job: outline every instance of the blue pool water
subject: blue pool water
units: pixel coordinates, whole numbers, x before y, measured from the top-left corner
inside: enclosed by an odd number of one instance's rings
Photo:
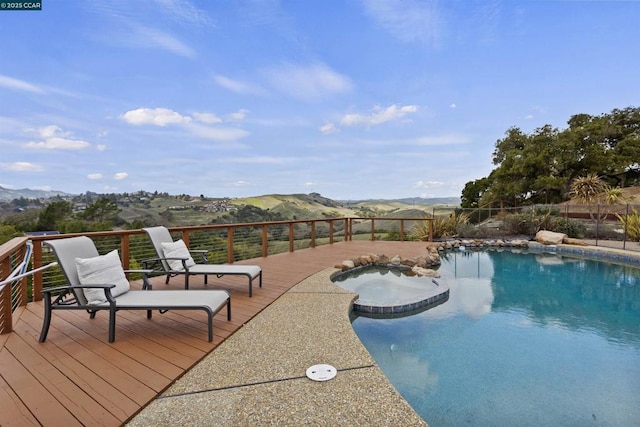
[[[391,319],[354,318],[353,327],[363,343],[398,391],[432,427],[469,425],[480,426],[587,426],[640,426],[640,270],[632,267],[553,255],[488,251],[451,253],[444,258],[439,271],[451,288],[449,299],[446,303],[414,316]]]

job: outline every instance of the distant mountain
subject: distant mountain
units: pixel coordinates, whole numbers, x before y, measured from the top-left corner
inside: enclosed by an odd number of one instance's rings
[[[68,196],[70,194],[59,191],[34,190],[32,189],[16,189],[18,190],[3,188],[5,187],[0,186],[0,201],[10,201],[14,199],[25,198],[30,199],[49,198],[57,196]]]
[[[399,203],[409,205],[426,205],[430,206],[435,205],[452,205],[459,206],[461,202],[459,197],[424,198],[420,197],[419,196],[414,198],[386,199],[376,199],[354,200],[342,200],[340,203],[352,205],[352,204],[367,203]]]

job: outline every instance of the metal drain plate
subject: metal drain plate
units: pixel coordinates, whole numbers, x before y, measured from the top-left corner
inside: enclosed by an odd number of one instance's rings
[[[338,371],[332,366],[327,364],[318,364],[312,366],[307,369],[306,374],[309,379],[316,381],[327,381],[335,377]]]

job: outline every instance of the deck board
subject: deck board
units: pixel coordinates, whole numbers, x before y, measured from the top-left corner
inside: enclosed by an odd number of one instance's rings
[[[263,287],[253,285],[253,297],[249,298],[246,278],[226,276],[221,278],[210,277],[207,286],[200,275],[190,277],[190,288],[194,293],[204,289],[227,289],[231,295],[232,320],[227,322],[224,309],[214,317],[214,343],[207,342],[206,315],[201,311],[171,311],[164,314],[154,313],[152,319],[147,319],[145,311],[121,311],[117,314],[115,343],[108,343],[108,317],[106,312],[99,312],[93,320],[83,311],[55,311],[46,343],[37,343],[42,324],[43,306],[41,302],[31,303],[14,311],[14,332],[0,336],[0,425],[96,425],[115,426],[123,424],[223,341],[293,286],[316,272],[335,265],[346,259],[369,253],[409,256],[423,255],[425,244],[417,242],[381,242],[355,241],[343,242],[245,261],[238,264],[259,264],[263,270]],[[153,279],[153,289],[183,289],[184,279],[176,276],[165,286],[164,275]]]

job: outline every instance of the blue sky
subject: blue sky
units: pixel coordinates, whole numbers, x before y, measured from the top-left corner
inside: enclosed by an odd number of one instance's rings
[[[563,129],[571,115],[581,113],[596,115],[639,104],[640,88],[640,1],[344,0],[238,1],[202,0],[42,0],[42,11],[0,11],[0,187],[61,190],[69,193],[156,191],[222,197],[318,192],[333,199],[459,196],[466,182],[489,175],[494,144],[513,125],[528,133],[545,124]]]

